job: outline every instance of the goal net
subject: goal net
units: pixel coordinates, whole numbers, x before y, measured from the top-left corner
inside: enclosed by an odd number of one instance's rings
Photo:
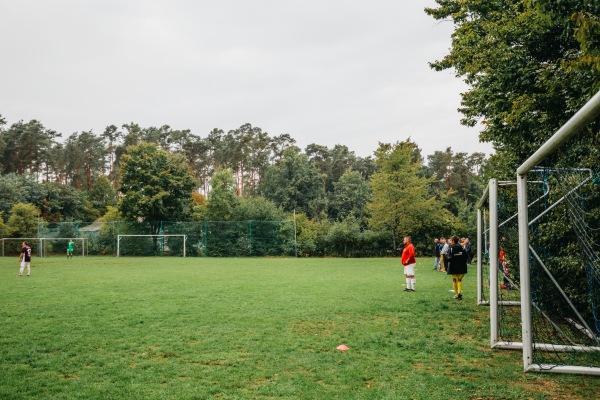
[[[518,222],[516,181],[498,181],[492,178],[477,206],[478,210],[478,239],[482,253],[478,262],[478,304],[490,306],[490,336],[492,348],[511,349],[522,349],[521,324],[521,305],[520,282]],[[547,184],[540,180],[529,182],[528,189],[533,200],[527,207],[534,207],[536,203],[541,202],[548,196]]]
[[[17,256],[21,253],[22,247],[22,242],[27,242],[32,251],[32,254],[39,256],[41,256],[41,247],[38,238],[1,238],[1,246],[2,256]]]
[[[154,235],[150,234],[119,234],[117,237],[117,257],[122,256],[179,256],[186,257],[186,248],[187,236],[183,234],[158,234]]]
[[[592,135],[598,135],[596,127],[587,129],[586,126],[600,116],[600,92],[524,163],[517,169],[519,248],[522,318],[523,359],[525,371],[555,372],[600,375],[600,178],[598,146],[592,145]],[[529,182],[540,176],[548,187],[548,196],[531,207],[526,207],[532,197]]]

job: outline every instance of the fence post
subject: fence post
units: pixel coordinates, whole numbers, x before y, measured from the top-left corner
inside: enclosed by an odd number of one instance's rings
[[[249,227],[249,254],[251,257],[252,253],[252,221],[250,220],[248,221]]]
[[[206,257],[208,256],[207,241],[207,234],[208,236],[207,226],[208,222],[206,221],[204,221],[204,233],[203,237],[204,241],[204,256]]]

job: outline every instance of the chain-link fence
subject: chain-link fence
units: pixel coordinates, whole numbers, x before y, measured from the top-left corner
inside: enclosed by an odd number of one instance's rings
[[[120,246],[120,255],[133,256],[183,256],[183,237],[130,237],[117,243],[119,235],[185,235],[185,256],[199,257],[272,256],[294,256],[296,252],[296,245],[294,221],[215,221],[193,222],[134,222],[116,221],[112,222],[40,222],[38,228],[38,238],[84,238],[84,241],[77,241],[76,247],[85,242],[85,249],[80,249],[87,255],[117,255],[117,246]],[[62,241],[45,240],[44,254],[63,254],[67,246]]]

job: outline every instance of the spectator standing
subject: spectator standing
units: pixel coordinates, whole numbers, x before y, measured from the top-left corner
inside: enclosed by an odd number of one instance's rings
[[[467,264],[471,265],[472,255],[472,249],[471,244],[469,238],[465,238],[463,244],[463,248],[466,255],[467,260]]]
[[[439,245],[439,241],[436,237],[434,240],[434,246],[433,253],[435,260],[433,269],[435,270],[439,270],[440,258],[440,253],[441,249]]]
[[[444,236],[443,238],[442,236],[441,241],[443,244],[441,251],[441,256],[442,262],[441,260],[442,268],[442,272],[446,272],[448,267],[448,258],[447,256],[450,245]]]
[[[456,236],[452,236],[451,241],[452,243],[448,251],[448,260],[449,258],[447,273],[452,276],[454,296],[455,299],[462,300],[462,279],[467,272],[467,258],[462,245],[459,242],[459,238]]]
[[[413,245],[409,236],[405,236],[403,240],[404,240],[404,249],[403,249],[401,261],[404,267],[404,271],[406,282],[406,286],[405,291],[410,292],[414,292],[415,290],[416,279],[415,278],[415,270],[416,262],[415,249]]]

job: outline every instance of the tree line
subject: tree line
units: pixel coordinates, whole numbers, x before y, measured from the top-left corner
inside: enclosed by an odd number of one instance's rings
[[[411,189],[404,195],[415,198],[421,196],[435,201],[436,213],[446,217],[445,227],[473,232],[472,206],[481,192],[479,174],[486,161],[483,154],[455,153],[449,148],[429,156],[427,166],[418,146],[409,140],[394,144],[382,144],[374,157],[359,157],[345,145],[336,145],[332,148],[314,143],[301,150],[290,135],[273,136],[249,123],[227,132],[216,128],[203,138],[188,131],[172,130],[169,126],[142,128],[135,123],[107,127],[101,136],[85,131],[71,134],[62,143],[58,140],[62,135],[44,127],[40,121],[18,122],[8,126],[2,118],[0,129],[0,151],[3,155],[0,188],[5,188],[0,207],[5,222],[10,226],[11,209],[16,203],[32,204],[43,221],[95,220],[117,210],[120,218],[155,220],[196,220],[285,219],[295,212],[300,221],[305,221],[306,253],[328,255],[315,237],[326,237],[330,230],[356,237],[381,225],[373,219],[387,208],[377,206],[373,193],[374,181],[384,179],[380,173],[386,158],[403,148],[411,154],[408,160],[412,177],[424,183]],[[395,228],[383,234],[388,247],[394,253],[398,245],[397,236],[407,232]],[[405,211],[397,210],[396,219],[406,221]],[[345,249],[333,253],[348,255],[350,246],[346,242]],[[432,226],[423,219],[416,226]],[[24,235],[13,228],[12,235]],[[18,157],[9,156],[17,148]]]

